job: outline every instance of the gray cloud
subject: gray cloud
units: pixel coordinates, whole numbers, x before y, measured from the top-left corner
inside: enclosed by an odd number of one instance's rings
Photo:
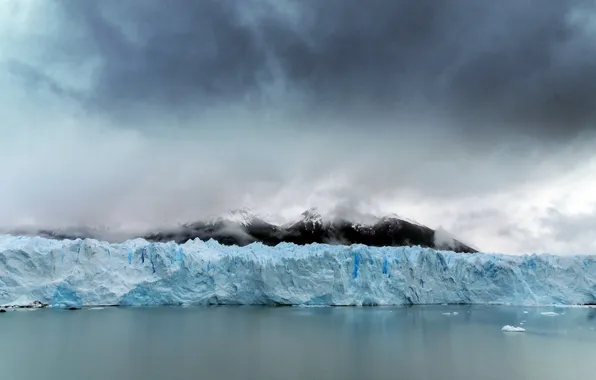
[[[437,1],[337,0],[170,0],[90,1],[56,0],[28,8],[21,4],[0,25],[0,63],[0,111],[8,128],[0,131],[0,145],[6,158],[0,165],[8,177],[0,191],[0,216],[4,223],[30,218],[51,222],[116,223],[185,221],[249,204],[273,213],[326,204],[329,212],[363,216],[383,202],[458,205],[459,222],[443,226],[456,234],[479,225],[489,226],[481,232],[518,242],[528,231],[513,232],[510,219],[492,225],[490,217],[472,218],[461,200],[515,191],[529,184],[541,183],[578,168],[592,155],[596,109],[596,9],[582,0],[481,2],[470,0]]]
[[[580,214],[570,215],[555,209],[549,209],[546,217],[542,218],[541,222],[548,232],[548,234],[555,243],[559,243],[557,247],[558,251],[571,249],[577,253],[592,253],[596,251],[596,206]],[[551,246],[556,245],[551,242]]]
[[[485,249],[494,250],[494,246],[498,245],[500,249],[506,252],[523,253],[583,254],[593,254],[596,250],[596,207],[592,205],[579,213],[573,213],[551,207],[544,209],[536,209],[530,214],[509,207],[502,209],[488,207],[458,212],[456,222],[449,227],[459,235],[483,242]],[[520,222],[525,219],[525,223]]]
[[[295,115],[308,111],[345,121],[358,116],[357,127],[375,128],[368,121],[373,114],[376,120],[397,119],[403,125],[407,117],[431,121],[435,117],[446,117],[440,127],[493,138],[507,132],[557,138],[569,137],[592,127],[596,111],[596,49],[592,43],[594,36],[593,20],[581,15],[594,14],[594,9],[581,0],[480,3],[470,0],[455,0],[450,2],[373,0],[365,6],[358,0],[302,1],[174,0],[169,2],[149,1],[115,1],[93,2],[57,0],[66,22],[53,54],[61,59],[85,56],[98,62],[93,84],[86,99],[87,106],[102,114],[138,120],[153,107],[190,118],[210,108],[233,105],[254,108],[281,107]]]

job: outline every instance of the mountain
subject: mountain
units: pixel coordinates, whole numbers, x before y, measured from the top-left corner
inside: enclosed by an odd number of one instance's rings
[[[243,246],[255,242],[261,242],[266,245],[276,245],[282,242],[294,243],[300,245],[315,243],[321,243],[339,245],[362,244],[372,246],[419,246],[439,249],[452,250],[459,252],[474,253],[475,249],[455,239],[447,239],[443,236],[439,239],[435,231],[425,226],[393,216],[378,218],[371,224],[361,224],[338,218],[327,220],[315,209],[310,209],[302,213],[302,218],[295,222],[281,226],[271,224],[247,212],[237,213],[233,216],[242,215],[242,218],[231,217],[225,218],[219,218],[212,221],[191,223],[169,231],[161,231],[143,236],[146,240],[159,242],[174,241],[181,244],[191,239],[197,238],[204,240],[214,239],[223,244]]]
[[[304,211],[299,220],[283,225],[272,224],[245,210],[234,210],[224,216],[182,225],[172,229],[156,231],[142,235],[125,235],[112,233],[107,229],[76,228],[55,230],[49,229],[6,231],[11,235],[38,236],[59,240],[91,238],[113,242],[139,237],[154,242],[169,242],[184,243],[189,240],[198,238],[204,241],[213,239],[222,244],[244,246],[257,241],[270,246],[285,242],[301,245],[315,243],[341,245],[362,244],[370,246],[417,246],[468,253],[473,253],[477,250],[452,237],[442,230],[436,230],[394,215],[371,219],[369,223],[357,223],[341,218],[325,219],[315,208]]]

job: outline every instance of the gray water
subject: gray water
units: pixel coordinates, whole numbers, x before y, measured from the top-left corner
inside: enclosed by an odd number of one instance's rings
[[[276,308],[254,307],[164,308],[142,308],[65,311],[59,310],[14,311],[0,314],[0,378],[8,380],[37,379],[51,380],[188,379],[306,379],[406,379],[443,380],[524,379],[533,380],[596,379],[596,309],[573,309],[447,306],[380,308]],[[523,320],[526,333],[507,333],[500,331],[503,325],[519,325]],[[557,316],[541,316],[545,310],[564,314]]]

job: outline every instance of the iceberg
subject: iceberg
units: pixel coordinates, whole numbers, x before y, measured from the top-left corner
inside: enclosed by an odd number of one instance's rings
[[[140,239],[114,244],[90,239],[61,241],[37,237],[0,235],[0,305],[18,304],[19,300],[36,301],[56,307],[108,306],[207,305],[302,305],[307,306],[449,304],[581,305],[596,301],[596,257],[540,255],[512,256],[485,253],[467,254],[416,247],[373,247],[361,245],[342,246],[321,244],[301,245],[282,243],[274,247],[256,243],[243,247],[222,245],[214,241],[191,240],[183,244],[170,243],[153,243]]]
[[[524,328],[515,326],[505,325],[501,330],[505,332],[525,332],[526,330]]]

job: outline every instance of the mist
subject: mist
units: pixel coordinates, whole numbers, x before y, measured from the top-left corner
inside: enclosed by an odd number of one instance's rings
[[[40,1],[5,1],[0,7],[0,173],[0,227],[32,226],[103,226],[115,230],[147,230],[220,215],[232,209],[248,207],[272,222],[286,222],[315,206],[324,214],[357,217],[395,213],[449,233],[484,250],[504,252],[596,253],[592,232],[596,218],[596,195],[594,122],[596,118],[596,10],[584,1],[479,3],[471,1],[372,1],[365,7],[358,1],[208,1]]]

